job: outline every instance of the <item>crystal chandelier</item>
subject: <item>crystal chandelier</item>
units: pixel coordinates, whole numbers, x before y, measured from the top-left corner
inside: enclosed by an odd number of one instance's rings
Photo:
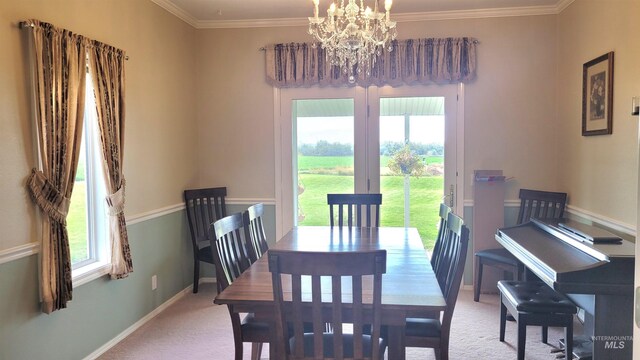
[[[331,65],[336,65],[348,76],[351,83],[355,82],[354,65],[357,65],[357,74],[365,73],[368,77],[377,57],[382,53],[382,49],[392,50],[391,43],[397,36],[396,27],[396,22],[390,20],[390,11],[392,4],[392,0],[385,0],[385,13],[378,12],[378,0],[375,0],[373,11],[370,7],[364,7],[364,0],[359,0],[360,5],[356,5],[356,0],[349,0],[346,6],[344,0],[334,0],[328,9],[326,18],[318,16],[319,0],[313,0],[314,6],[314,17],[309,17],[309,34],[314,37],[314,47],[317,41],[326,52],[327,58]]]

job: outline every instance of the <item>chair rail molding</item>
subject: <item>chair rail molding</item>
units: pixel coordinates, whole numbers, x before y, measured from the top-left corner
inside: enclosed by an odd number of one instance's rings
[[[37,254],[40,250],[40,242],[32,242],[22,245],[21,245],[4,250],[0,250],[0,264],[1,264],[15,260],[32,255]]]
[[[573,205],[567,204],[566,208],[566,212],[573,216],[580,218],[605,227],[631,236],[636,237],[636,226],[596,213],[590,211]],[[517,200],[505,200],[504,203],[505,208],[519,207],[521,201]],[[464,207],[474,207],[473,200],[469,199],[464,200]]]
[[[35,241],[29,243],[2,250],[0,250],[0,264],[6,263],[18,259],[40,253],[40,241]],[[180,203],[137,214],[126,216],[127,226],[132,225],[153,219],[176,212],[185,210],[185,203]],[[269,206],[275,206],[275,198],[227,198],[224,202],[228,205],[252,205],[258,203],[262,203]]]
[[[126,216],[127,224],[130,225],[145,221],[185,209],[184,202],[156,209],[146,212],[135,214],[130,216]],[[262,203],[266,205],[275,205],[275,198],[225,198],[225,205],[252,205],[258,203]]]

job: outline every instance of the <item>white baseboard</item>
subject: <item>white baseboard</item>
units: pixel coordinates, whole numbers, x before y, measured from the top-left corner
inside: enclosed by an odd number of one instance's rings
[[[111,340],[83,359],[86,360],[92,360],[97,358],[131,334],[136,330],[152,319],[163,311],[186,295],[193,291],[193,286],[189,286],[178,293],[164,303],[159,306]],[[215,277],[204,277],[199,279],[199,284],[206,283],[216,283]]]
[[[126,329],[111,340],[84,358],[84,360],[92,360],[96,359],[135,331],[170,306],[192,291],[192,286],[189,286],[181,291],[146,315],[128,328]]]
[[[199,284],[206,283],[216,283],[216,278],[214,277],[203,277],[199,279]]]

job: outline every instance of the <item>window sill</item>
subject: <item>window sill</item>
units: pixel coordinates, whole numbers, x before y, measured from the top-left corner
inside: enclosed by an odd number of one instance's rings
[[[73,288],[75,288],[105,275],[108,274],[111,267],[110,263],[101,262],[97,262],[92,264],[84,266],[78,269],[72,270],[72,276]]]

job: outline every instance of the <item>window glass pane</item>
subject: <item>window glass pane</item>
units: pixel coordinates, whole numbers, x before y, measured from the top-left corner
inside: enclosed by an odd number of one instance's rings
[[[87,232],[87,218],[88,214],[87,209],[87,189],[86,156],[86,149],[85,138],[83,135],[81,146],[78,165],[73,192],[71,198],[69,212],[67,219],[67,225],[72,265],[89,259],[89,246]]]
[[[442,200],[444,189],[444,97],[411,97],[407,98],[380,98],[380,185],[383,196],[383,204],[380,221],[382,226],[408,226],[417,228],[426,248],[431,249],[437,234],[437,226],[439,222],[439,204]]]
[[[329,225],[329,209],[327,203],[327,193],[353,193],[355,188],[354,183],[354,99],[314,99],[312,100],[294,100],[294,124],[297,143],[297,158],[293,161],[297,167],[297,225]]]

